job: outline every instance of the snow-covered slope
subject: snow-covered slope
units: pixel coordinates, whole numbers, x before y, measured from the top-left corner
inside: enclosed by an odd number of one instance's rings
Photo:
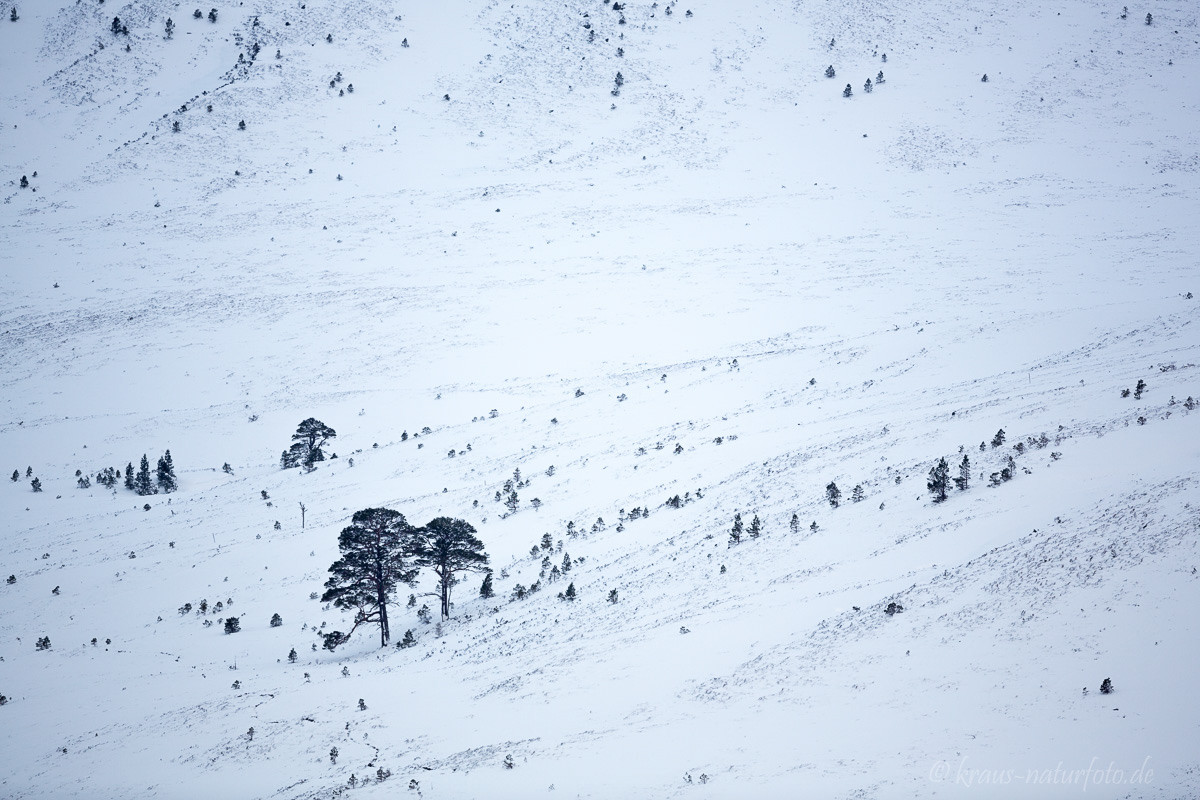
[[[1127,11],[1099,3],[800,2],[540,3],[314,1],[193,9],[157,1],[18,4],[0,1],[0,268],[0,448],[19,479],[1,485],[0,620],[0,795],[15,797],[591,797],[804,797],[1019,796],[1184,797],[1200,793],[1198,653],[1200,426],[1199,307],[1200,30],[1191,4],[1167,1]],[[417,647],[381,650],[367,629],[332,654],[319,648],[318,630],[347,629],[346,616],[317,602],[342,529],[357,509],[394,507],[416,525],[443,514],[471,521],[493,557],[497,598],[480,600],[475,576],[457,588],[454,616],[438,630],[403,607],[392,631],[414,630]],[[147,498],[75,479],[171,449],[181,489]],[[333,459],[310,474],[278,467],[297,423],[312,415],[337,428]],[[969,455],[971,487],[935,504],[925,482],[940,457],[955,468]],[[572,571],[522,601],[510,593],[539,579],[543,533]],[[512,515],[494,497],[517,468],[528,482]],[[763,536],[728,544],[737,514],[761,519]],[[988,484],[1013,458],[1012,480]]]

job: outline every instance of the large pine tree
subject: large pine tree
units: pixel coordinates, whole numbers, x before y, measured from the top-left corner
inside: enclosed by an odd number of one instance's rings
[[[418,572],[404,560],[414,532],[401,513],[390,509],[373,508],[356,511],[349,526],[343,529],[339,537],[340,559],[328,568],[332,576],[326,582],[322,602],[332,602],[335,607],[354,610],[354,626],[345,635],[336,630],[325,636],[325,646],[331,650],[347,639],[360,624],[375,622],[380,626],[381,646],[386,646],[390,638],[387,609],[398,583],[412,584]]]
[[[325,461],[323,448],[330,439],[336,438],[337,434],[331,427],[316,419],[310,417],[300,423],[292,437],[293,443],[281,459],[281,466],[285,468],[301,465],[310,471],[317,462]]]
[[[476,531],[470,524],[462,520],[445,517],[437,517],[414,535],[412,551],[417,565],[432,568],[438,578],[441,607],[441,618],[445,620],[449,618],[451,591],[457,572],[486,570],[489,558],[482,543],[475,535]]]

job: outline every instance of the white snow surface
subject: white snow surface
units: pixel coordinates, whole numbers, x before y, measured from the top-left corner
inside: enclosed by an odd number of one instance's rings
[[[1200,426],[1200,299],[1200,29],[1195,3],[1166,0],[1128,9],[1095,0],[624,2],[272,0],[218,7],[216,21],[162,0],[28,0],[0,0],[0,467],[0,620],[0,795],[11,798],[625,798],[1194,797],[1200,795]],[[333,654],[319,648],[318,630],[349,629],[349,616],[317,601],[350,515],[365,507],[393,507],[415,525],[444,514],[472,522],[492,557],[497,597],[483,601],[470,574],[440,635],[403,604],[411,591],[436,610],[428,574],[392,608],[394,640],[412,628],[417,646],[385,649],[366,627]],[[171,449],[180,490],[145,498],[75,479]],[[311,415],[335,427],[334,458],[310,473],[278,466],[297,423]],[[545,532],[576,562],[566,577],[521,601],[510,593],[537,580]],[[961,451],[972,459],[971,487],[935,504],[925,480],[939,457],[956,473]],[[516,468],[528,482],[512,515],[493,497]],[[729,545],[733,514],[761,518],[763,536]],[[1011,455],[1014,479],[988,486]],[[178,612],[205,599],[224,613]]]

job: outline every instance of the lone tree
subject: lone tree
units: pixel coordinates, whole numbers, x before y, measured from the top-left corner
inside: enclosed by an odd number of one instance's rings
[[[486,570],[489,558],[482,543],[475,535],[476,531],[470,524],[462,520],[445,517],[438,517],[429,522],[426,526],[416,531],[412,540],[412,551],[417,567],[431,567],[438,578],[442,620],[449,619],[451,591],[457,572]]]
[[[934,502],[939,503],[946,500],[949,483],[949,469],[945,458],[941,458],[937,463],[930,471],[927,486],[929,490],[934,496]]]
[[[835,482],[830,482],[826,488],[826,497],[832,508],[838,508],[842,494]]]
[[[333,429],[317,419],[310,417],[300,423],[292,437],[293,443],[281,458],[281,467],[286,468],[301,466],[311,470],[316,463],[326,460],[323,449],[328,440],[336,438],[337,434]]]
[[[399,512],[389,509],[373,508],[356,511],[349,526],[343,529],[339,537],[339,547],[342,557],[329,568],[332,577],[327,580],[321,602],[332,602],[335,607],[354,610],[355,614],[353,627],[346,635],[337,630],[324,635],[326,648],[332,650],[348,639],[360,624],[374,622],[380,625],[381,646],[386,646],[390,638],[386,608],[398,583],[413,584],[418,571],[408,566],[404,561],[414,530]]]

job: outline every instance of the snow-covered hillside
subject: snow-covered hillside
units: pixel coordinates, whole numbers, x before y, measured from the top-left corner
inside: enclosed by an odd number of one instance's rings
[[[1188,797],[1200,794],[1200,686],[1190,672],[1200,652],[1200,407],[1200,93],[1200,26],[1194,4],[1164,1],[1127,9],[1098,2],[646,2],[304,0],[194,9],[157,0],[0,1],[0,453],[0,579],[0,753],[0,795],[16,798],[635,797]],[[388,506],[418,526],[439,515],[469,520],[491,554],[497,597],[478,598],[479,575],[458,586],[453,617],[441,627],[418,620],[429,574],[392,610],[394,639],[412,629],[416,647],[382,649],[369,628],[329,653],[318,633],[349,628],[349,616],[317,601],[352,513]],[[96,473],[172,452],[180,490],[147,497],[96,483]],[[335,427],[334,458],[310,472],[278,466],[298,422],[310,416]],[[955,476],[965,454],[970,485],[937,504],[925,483],[941,457]],[[511,597],[569,554],[572,569],[524,600]],[[495,498],[520,470],[516,513]],[[729,543],[735,514],[763,534]]]

